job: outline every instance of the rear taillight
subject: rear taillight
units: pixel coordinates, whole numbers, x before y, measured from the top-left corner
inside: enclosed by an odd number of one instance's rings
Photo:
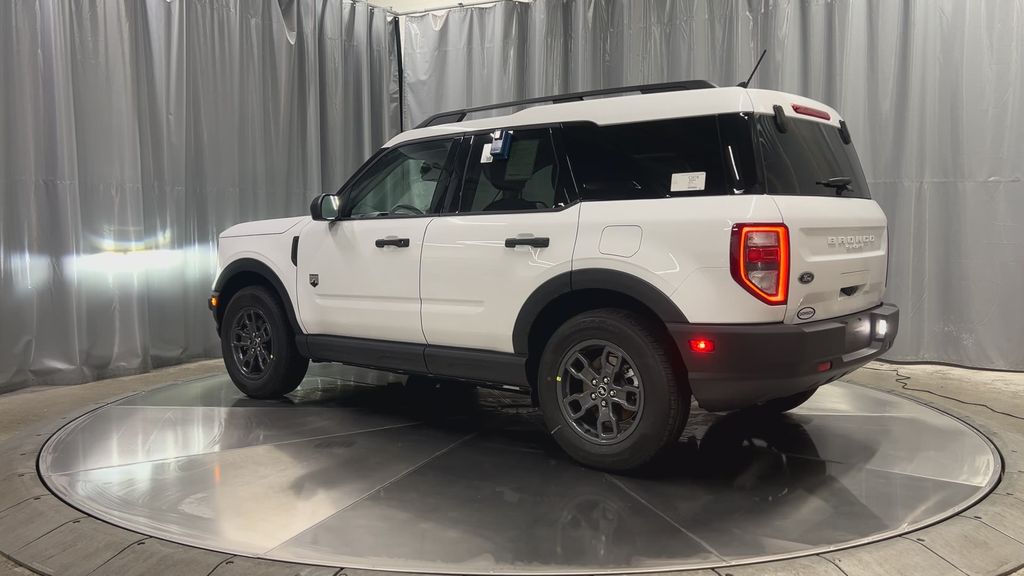
[[[732,229],[730,266],[733,278],[749,292],[762,301],[771,305],[785,305],[787,300],[790,261],[788,230],[784,224],[735,224]]]

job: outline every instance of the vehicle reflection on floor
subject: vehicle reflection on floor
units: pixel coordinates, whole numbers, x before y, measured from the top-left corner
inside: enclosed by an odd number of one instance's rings
[[[42,454],[39,466],[49,487],[85,512],[140,532],[233,553],[337,566],[459,573],[514,572],[610,572],[707,566],[825,549],[911,529],[984,495],[998,475],[998,461],[988,443],[970,428],[938,412],[897,397],[843,383],[830,384],[794,414],[771,417],[751,413],[709,414],[697,409],[677,446],[647,471],[615,476],[580,467],[563,454],[544,430],[542,418],[525,397],[470,386],[347,368],[316,366],[296,393],[276,402],[244,399],[224,376],[183,383],[135,396],[84,417],[56,434]]]

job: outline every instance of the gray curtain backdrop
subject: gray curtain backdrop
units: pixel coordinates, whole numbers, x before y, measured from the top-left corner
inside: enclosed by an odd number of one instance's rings
[[[694,78],[731,86],[746,78],[762,48],[769,52],[751,86],[803,94],[836,107],[848,121],[875,196],[890,218],[891,260],[887,298],[901,306],[901,332],[889,359],[945,362],[977,367],[1024,370],[1024,83],[1024,3],[1019,0],[832,0],[537,0],[532,3],[505,1],[493,5],[406,16],[403,40],[406,122],[418,123],[436,111],[571,91]]]
[[[315,193],[336,190],[351,171],[398,129],[398,69],[393,17],[383,10],[343,0],[16,0],[0,2],[0,391],[31,383],[64,384],[135,372],[196,357],[219,355],[219,344],[205,303],[216,269],[215,238],[221,230],[240,221],[303,214]]]

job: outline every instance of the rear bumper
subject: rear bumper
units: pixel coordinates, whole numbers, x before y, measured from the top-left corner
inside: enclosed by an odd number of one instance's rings
[[[895,305],[884,304],[852,315],[805,324],[723,325],[669,324],[668,328],[676,342],[686,366],[693,395],[703,408],[715,411],[736,410],[815,388],[839,378],[856,369],[889,350],[898,331],[899,311]],[[716,349],[709,354],[690,351],[690,339],[711,339]],[[881,319],[885,321],[886,329],[884,336],[878,334]]]

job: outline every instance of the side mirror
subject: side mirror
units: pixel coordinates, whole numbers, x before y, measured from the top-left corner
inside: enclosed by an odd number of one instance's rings
[[[340,197],[335,194],[322,194],[314,198],[310,206],[310,212],[313,219],[319,221],[332,221],[337,220],[340,214]]]

